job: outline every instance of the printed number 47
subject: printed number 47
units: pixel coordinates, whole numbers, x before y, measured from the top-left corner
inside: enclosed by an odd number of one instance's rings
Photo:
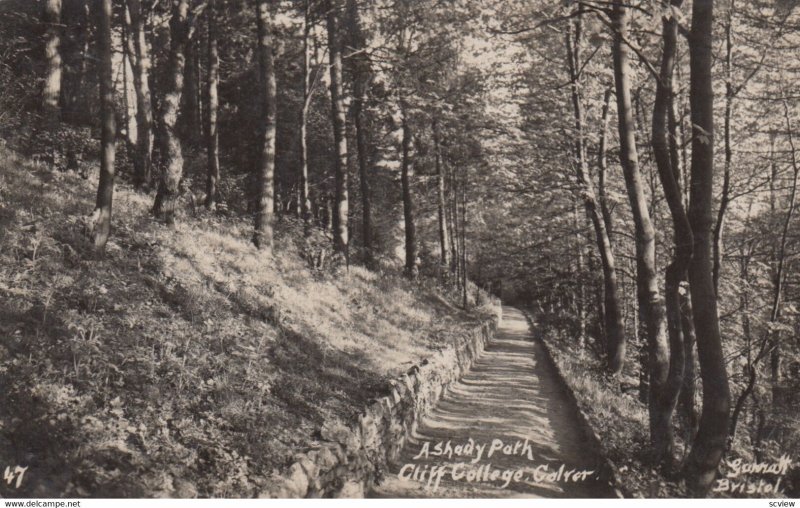
[[[24,475],[28,468],[29,467],[25,467],[17,466],[12,470],[8,465],[5,469],[3,476],[3,480],[7,482],[8,485],[11,485],[16,480],[15,488],[19,488],[22,482]]]

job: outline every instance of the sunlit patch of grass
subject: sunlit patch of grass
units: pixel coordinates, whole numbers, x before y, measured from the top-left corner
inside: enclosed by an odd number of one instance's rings
[[[116,186],[112,237],[104,256],[95,256],[85,237],[83,218],[92,211],[95,180],[33,167],[8,150],[0,150],[0,386],[0,464],[28,464],[28,480],[15,495],[36,496],[248,496],[257,493],[268,475],[309,444],[324,419],[351,419],[366,402],[386,390],[387,380],[463,334],[480,316],[458,310],[429,281],[411,282],[396,273],[377,274],[358,266],[319,271],[310,268],[288,223],[279,220],[274,256],[266,255],[251,246],[251,220],[181,210],[175,229],[156,223],[149,214],[152,197],[136,193],[122,181]]]

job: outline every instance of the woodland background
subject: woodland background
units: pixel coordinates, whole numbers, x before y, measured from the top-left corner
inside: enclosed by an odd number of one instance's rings
[[[34,462],[38,477],[21,492],[36,495],[249,495],[313,436],[315,425],[332,416],[345,420],[393,374],[488,314],[491,294],[533,311],[545,338],[556,342],[565,368],[632,492],[648,496],[707,495],[725,458],[768,463],[799,449],[800,338],[797,218],[800,14],[792,0],[661,1],[273,0],[1,0],[0,5],[0,138],[2,142],[0,284],[0,379],[0,464]],[[792,468],[782,488],[797,495],[797,468]]]

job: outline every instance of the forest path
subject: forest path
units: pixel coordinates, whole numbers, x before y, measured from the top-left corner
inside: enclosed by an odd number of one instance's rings
[[[398,461],[389,468],[381,484],[373,488],[367,497],[433,497],[437,498],[514,497],[574,498],[579,497],[612,497],[611,489],[597,478],[602,459],[582,432],[577,419],[577,412],[540,342],[535,339],[524,315],[517,309],[504,307],[502,321],[494,337],[466,375],[447,390],[431,413],[422,420],[404,448]],[[492,472],[518,472],[503,489],[503,476],[491,482]],[[438,443],[445,450],[449,440],[453,456],[432,456]],[[497,439],[510,446],[512,454],[505,455],[502,450],[491,450]],[[461,449],[461,457],[456,456],[457,447],[469,443],[471,438],[477,446],[472,450]],[[584,479],[573,481],[575,474],[569,471],[595,471]],[[477,479],[468,480],[469,469],[477,473]],[[421,454],[427,442],[431,455]],[[439,488],[432,488],[440,475]],[[481,458],[475,461],[480,450]]]

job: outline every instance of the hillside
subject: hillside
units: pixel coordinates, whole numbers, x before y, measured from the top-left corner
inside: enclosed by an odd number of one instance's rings
[[[269,474],[287,463],[292,454],[310,444],[324,419],[348,420],[371,399],[385,392],[387,380],[476,324],[490,309],[467,314],[450,303],[432,281],[409,282],[387,267],[379,274],[356,266],[315,269],[296,225],[285,219],[277,226],[275,256],[264,255],[252,246],[250,220],[188,211],[175,228],[167,228],[150,218],[151,197],[134,192],[124,182],[115,188],[113,236],[103,257],[94,256],[84,234],[85,217],[92,210],[97,174],[87,179],[32,164],[4,147],[0,153],[0,387],[0,465],[28,465],[25,480],[17,491],[3,485],[0,495],[50,497],[73,496],[247,496],[256,494]]]

